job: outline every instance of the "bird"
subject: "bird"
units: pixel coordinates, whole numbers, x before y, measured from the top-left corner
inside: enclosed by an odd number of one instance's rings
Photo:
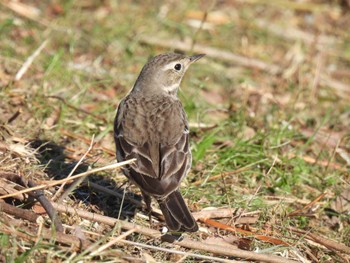
[[[136,158],[135,162],[123,168],[124,175],[133,183],[140,188],[151,222],[151,203],[153,198],[157,201],[162,212],[168,229],[175,232],[198,232],[198,226],[179,190],[180,184],[190,170],[192,158],[189,140],[189,127],[186,113],[180,100],[177,95],[182,80],[190,65],[204,56],[205,54],[188,56],[176,53],[166,53],[155,56],[145,64],[132,88],[119,104],[114,122],[114,136],[116,148],[116,154],[118,162]]]

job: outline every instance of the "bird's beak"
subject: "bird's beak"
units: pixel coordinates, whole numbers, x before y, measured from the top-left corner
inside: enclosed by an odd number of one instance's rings
[[[205,56],[205,54],[197,54],[199,55],[194,55],[189,57],[189,64],[191,64],[196,61]]]

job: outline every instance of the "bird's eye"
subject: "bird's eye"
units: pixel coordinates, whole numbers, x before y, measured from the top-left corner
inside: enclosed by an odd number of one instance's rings
[[[176,64],[174,67],[174,69],[178,71],[181,70],[181,64]]]

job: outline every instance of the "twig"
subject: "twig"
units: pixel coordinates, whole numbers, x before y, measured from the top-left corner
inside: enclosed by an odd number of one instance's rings
[[[267,30],[271,33],[289,40],[300,40],[309,45],[315,43],[317,48],[324,51],[326,45],[328,47],[333,47],[337,41],[336,37],[323,35],[317,36],[301,30],[290,26],[286,28],[286,26],[280,26],[275,23],[271,23],[271,21],[267,21],[262,19],[254,19],[255,24],[259,27]]]
[[[36,221],[39,216],[33,212],[30,211],[25,209],[19,208],[15,206],[8,204],[1,200],[0,203],[0,211],[2,211],[6,213],[14,216],[19,218],[27,220],[31,222],[36,222]]]
[[[51,203],[46,197],[43,190],[35,190],[28,193],[37,199],[41,205],[45,210],[49,216],[57,232],[63,232],[63,226],[60,218],[56,211],[53,207]],[[36,187],[35,183],[31,180],[28,180],[27,186],[31,187]],[[23,178],[21,176],[22,182],[23,183],[25,183]]]
[[[193,217],[198,220],[200,218],[204,218],[208,219],[215,218],[232,218],[234,213],[234,209],[230,208],[215,208],[211,209],[206,209],[196,212],[192,212]],[[257,222],[258,218],[258,214],[262,213],[259,211],[254,211],[256,212],[243,213],[239,218],[237,216],[232,219],[234,219],[234,223],[235,225],[240,224],[254,224]],[[256,216],[254,216],[254,213],[255,213]]]
[[[296,210],[289,213],[288,216],[294,216],[302,214],[303,210],[305,210],[312,206],[316,203],[320,201],[325,195],[325,193],[323,193],[320,195],[315,199],[309,203],[305,205],[302,209]]]
[[[41,237],[48,240],[55,240],[60,243],[63,244],[68,244],[72,246],[73,246],[73,250],[80,250],[86,248],[90,243],[89,241],[85,241],[78,238],[74,236],[58,232],[54,233],[50,230],[43,228],[41,232]],[[36,242],[37,234],[29,228],[22,225],[21,224],[21,229],[19,230],[14,229],[13,224],[13,220],[11,220],[11,225],[7,226],[4,224],[0,224],[0,230],[3,234],[4,233],[17,236],[30,241]]]
[[[254,193],[249,199],[246,205],[246,208],[242,210],[238,216],[238,220],[240,219],[243,213],[245,213],[247,207],[248,209],[250,205],[253,200],[257,195],[260,190],[260,189],[262,185],[261,182],[256,189]],[[267,172],[264,176],[265,177],[267,177],[270,173],[275,165],[276,162],[278,158],[279,157],[275,156],[272,164]]]
[[[290,204],[297,203],[305,205],[311,202],[309,201],[311,200],[304,199],[306,200],[302,199],[294,198],[282,196],[264,196],[265,202],[268,204],[274,204],[283,202],[284,203],[288,203]],[[320,202],[317,204],[322,204],[325,202]]]
[[[341,42],[335,37],[322,34],[320,35],[313,34],[306,31],[301,30],[288,24],[288,28],[286,25],[280,25],[271,21],[260,19],[255,17],[253,20],[248,20],[248,26],[251,26],[253,22],[254,25],[260,29],[267,30],[269,33],[288,40],[301,41],[309,45],[315,43],[318,48],[324,50],[326,44],[328,48],[332,48],[334,51],[334,44]],[[219,19],[209,14],[207,21],[214,24],[226,24],[230,23],[231,19],[227,16],[221,15]],[[194,10],[187,12],[186,17],[190,19],[202,20],[205,12],[201,11],[192,11]],[[296,6],[300,6],[299,2]],[[324,8],[328,10],[328,7]],[[316,5],[319,6],[319,4]]]
[[[21,185],[17,184],[18,175],[14,173],[10,172],[8,172],[0,171],[0,179],[1,177],[0,184],[0,194],[3,195],[11,193],[17,193],[18,191],[18,189],[24,189]],[[14,198],[20,201],[24,201],[26,199],[24,195],[18,195]]]
[[[15,81],[19,81],[22,77],[27,71],[36,57],[38,56],[47,44],[49,40],[47,39],[38,47],[40,48],[36,49],[34,53],[30,56],[29,56],[20,69],[15,76]]]
[[[193,217],[197,219],[200,218],[219,218],[232,217],[233,215],[234,209],[230,208],[217,208],[213,209],[207,209],[197,212],[192,213]]]
[[[77,214],[83,218],[88,220],[100,222],[114,227],[117,223],[122,228],[128,230],[135,229],[135,232],[154,238],[161,238],[162,241],[169,242],[183,247],[205,251],[211,253],[237,257],[252,260],[256,260],[261,262],[282,263],[295,263],[295,261],[290,260],[277,256],[273,255],[261,254],[256,253],[233,248],[228,250],[227,247],[222,246],[218,245],[208,244],[202,243],[204,242],[193,241],[185,237],[181,241],[177,240],[174,236],[168,235],[162,235],[156,230],[136,225],[135,224],[113,218],[92,213],[71,207],[64,205],[53,203],[54,207],[59,211],[64,212],[70,214]]]
[[[55,25],[51,25],[48,20],[42,18],[38,19],[39,15],[36,11],[35,8],[29,5],[20,2],[14,1],[10,1],[7,3],[4,1],[0,1],[0,4],[4,5],[6,7],[17,14],[28,19],[36,22],[44,26],[48,27],[57,31],[68,32],[73,30],[71,29],[66,29],[66,28]],[[28,10],[32,10],[29,13]]]
[[[45,96],[48,98],[52,98],[57,99],[61,101],[68,107],[76,111],[81,112],[85,114],[93,117],[106,123],[107,122],[106,118],[96,115],[86,110],[79,108],[76,107],[67,102],[65,99],[59,96],[55,96],[54,95],[50,96]]]
[[[318,165],[324,167],[331,167],[338,170],[343,171],[347,171],[347,168],[339,164],[323,160],[317,160],[314,158],[310,156],[302,156],[296,155],[292,153],[290,153],[289,155],[288,153],[288,158],[300,158],[304,160],[305,162]]]
[[[111,164],[109,165],[93,169],[90,170],[71,177],[72,178],[58,180],[42,185],[22,190],[15,193],[8,194],[6,195],[0,196],[0,199],[2,199],[30,192],[36,190],[43,189],[62,184],[62,183],[82,177],[98,172],[107,170],[111,170],[122,167],[135,161],[137,159],[133,159],[122,162]]]
[[[189,257],[197,258],[199,259],[208,260],[211,262],[222,262],[226,263],[233,262],[231,263],[238,262],[238,261],[233,260],[229,260],[216,257],[208,256],[197,254],[171,249],[164,248],[160,247],[153,246],[137,242],[135,242],[127,240],[122,240],[119,242],[123,243],[137,247],[145,248],[153,250],[156,250],[169,253],[183,255]]]
[[[93,146],[94,142],[94,135],[93,135],[88,149],[87,150],[74,167],[66,178],[71,178],[71,177],[76,170],[84,159],[85,159],[87,155],[91,150]],[[55,201],[59,195],[63,190],[63,189],[66,184],[66,182],[64,182],[59,188],[56,192],[52,199],[52,201]],[[61,196],[61,197],[58,202],[61,203],[70,192],[72,189],[70,186],[69,190],[71,190],[64,193],[64,196]],[[81,180],[79,179],[74,183],[74,187],[81,183]]]
[[[252,236],[257,239],[262,241],[271,243],[275,245],[291,246],[288,243],[276,238],[268,236],[257,234],[247,230],[245,230],[231,226],[226,225],[210,219],[199,219],[199,221],[200,221],[214,227],[225,230],[235,233],[239,233],[246,236]]]
[[[325,54],[322,50],[317,56],[316,61],[316,66],[313,81],[312,79],[311,94],[311,99],[316,100],[317,100],[318,91],[318,87],[320,82],[321,75],[325,66]]]
[[[56,211],[52,206],[49,200],[47,199],[42,190],[35,190],[29,192],[29,196],[30,196],[36,199],[42,206],[45,210],[49,216],[53,223],[53,224],[58,232],[63,232],[63,227],[60,219]],[[13,173],[0,173],[5,177],[1,179],[4,179],[11,180],[11,182],[16,183],[16,188],[21,187],[22,190],[23,188],[24,187],[36,187],[35,183],[31,180],[27,180],[23,177],[17,174]],[[16,192],[12,191],[9,192],[15,194],[19,191],[18,190]],[[7,186],[6,189],[10,188],[11,187]],[[14,211],[12,212],[18,212],[18,210]],[[0,180],[0,185],[2,184]],[[20,217],[22,216],[18,215],[16,215]],[[0,201],[2,201],[1,198]]]
[[[192,43],[190,49],[192,51],[196,43],[197,39],[197,38],[199,34],[203,29],[203,27],[207,19],[209,11],[214,7],[215,3],[214,1],[210,1],[210,3],[208,7],[204,12],[198,28],[194,33],[192,37]]]
[[[88,186],[96,190],[97,191],[105,193],[119,198],[123,198],[123,194],[121,194],[115,191],[102,186],[93,182],[87,181],[89,182],[84,183],[84,185]],[[140,208],[144,206],[143,205],[141,201],[139,201],[127,196],[125,196],[125,200],[127,200],[134,205]]]
[[[350,86],[349,84],[345,84],[336,80],[332,79],[329,77],[325,76],[325,74],[322,74],[321,76],[320,83],[325,86],[328,86],[334,89],[338,94],[338,96],[342,96],[346,93],[348,96],[350,92]]]
[[[121,243],[125,243],[123,244],[131,245],[134,247],[148,248],[149,249],[161,251],[169,253],[176,254],[184,255],[196,258],[210,260],[213,262],[222,262],[226,263],[231,262],[237,262],[233,260],[228,260],[216,257],[209,256],[191,253],[186,252],[173,249],[169,249],[157,246],[153,246],[137,242],[135,242],[128,240],[123,239],[118,241]],[[88,235],[93,236],[99,237],[103,237],[101,234],[94,232],[86,230],[82,230],[82,232]],[[73,229],[73,227],[69,226],[64,226],[69,229]],[[111,237],[110,239],[116,239],[112,237]],[[120,236],[116,237],[119,238]]]
[[[304,230],[298,229],[294,227],[289,227],[287,228],[295,233],[303,234],[305,238],[310,239],[328,248],[328,249],[332,249],[345,253],[350,254],[350,247],[347,246],[341,243],[335,242],[337,241],[330,240],[315,234],[309,232]]]
[[[259,0],[245,0],[245,4],[271,5],[275,7],[283,8],[284,9],[288,9],[296,11],[306,11],[315,13],[317,12],[328,11],[332,7],[328,4],[325,4],[310,2],[309,1],[305,2],[297,2],[289,0],[276,0],[272,2],[271,1]]]
[[[95,256],[99,254],[97,253],[100,253],[113,245],[121,241],[128,236],[136,231],[136,229],[131,229],[126,232],[122,234],[115,238],[113,238],[108,242],[105,244],[101,246],[90,254],[90,256]]]
[[[250,165],[243,167],[236,170],[225,172],[222,173],[217,175],[212,176],[203,180],[200,180],[193,183],[191,184],[195,186],[200,185],[207,182],[216,180],[217,179],[223,178],[227,176],[233,175],[248,170],[248,167],[249,169],[251,165]]]
[[[17,117],[21,114],[23,110],[21,108],[19,109],[7,120],[7,124],[8,124],[12,123],[16,118],[17,120]]]
[[[14,1],[3,1],[3,5],[10,9],[14,12],[21,15],[22,16],[32,20],[36,20],[40,15],[40,10],[37,8],[33,6],[25,4],[20,2]]]
[[[84,142],[88,144],[91,141],[86,138],[77,134],[71,132],[62,128],[60,131],[61,133],[72,138],[77,139]],[[96,142],[95,145],[100,148],[105,152],[106,152],[110,155],[115,156],[115,151],[111,149],[101,146],[102,145],[98,142]]]
[[[86,181],[81,184],[84,186],[90,187],[96,191],[110,195],[121,199],[123,198],[123,194],[121,194],[115,191],[90,181]],[[124,196],[125,200],[126,200],[134,205],[139,208],[145,207],[141,200],[139,201],[130,196]],[[152,215],[156,216],[157,218],[161,214],[160,209],[154,208],[152,208]],[[7,192],[1,191],[2,185],[0,180],[0,194],[4,194],[9,193]],[[41,181],[43,185],[49,181]],[[225,217],[225,212],[223,212],[222,216]],[[12,189],[10,189],[13,191],[9,191],[12,192],[16,190]],[[1,172],[0,175],[1,177]]]
[[[123,198],[134,205],[139,208],[142,208],[146,206],[141,202],[143,201],[139,201],[128,195],[124,196],[124,194],[121,194],[115,191],[90,181],[86,182],[84,182],[84,185],[90,187],[95,190],[101,192],[123,199]],[[151,215],[152,215],[158,218],[162,216],[161,211],[159,208],[152,207]],[[147,219],[149,218],[148,216]]]
[[[267,63],[257,59],[242,56],[226,51],[198,44],[193,47],[193,52],[198,53],[205,53],[207,56],[236,64],[240,66],[261,70],[269,73],[275,75],[282,73],[283,69],[281,66]],[[152,36],[141,36],[140,41],[147,44],[159,46],[167,48],[175,49],[187,52],[191,50],[191,43],[188,41],[181,41],[174,39],[162,39]],[[321,74],[320,84],[324,86],[328,86],[338,91],[338,96],[343,96],[345,92],[349,95],[350,91],[349,85],[330,78]]]
[[[257,69],[259,70],[266,71],[272,74],[279,74],[282,70],[279,66],[267,63],[257,59],[241,56],[228,51],[225,51],[218,49],[198,44],[193,47],[193,53],[203,53],[210,57],[219,59],[249,68]],[[191,43],[187,41],[188,42],[181,41],[174,39],[161,39],[154,36],[141,36],[140,41],[147,44],[152,45],[175,49],[187,52],[191,50]]]

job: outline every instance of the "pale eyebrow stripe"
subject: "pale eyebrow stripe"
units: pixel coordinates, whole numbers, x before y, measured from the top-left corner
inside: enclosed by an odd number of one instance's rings
[[[166,65],[161,69],[164,71],[166,71],[170,69],[173,69],[175,65],[179,63],[180,64],[181,64],[183,68],[183,64],[182,63],[177,61],[174,61]]]

